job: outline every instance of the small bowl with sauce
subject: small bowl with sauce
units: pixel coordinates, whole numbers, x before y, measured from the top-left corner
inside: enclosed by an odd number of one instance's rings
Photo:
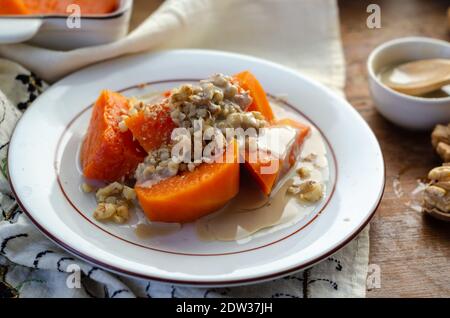
[[[369,56],[367,64],[369,79],[369,88],[377,110],[385,117],[397,125],[410,129],[419,130],[425,130],[430,129],[439,123],[446,123],[450,122],[450,86],[448,85],[429,93],[418,96],[408,95],[395,90],[387,85],[388,81],[398,75],[396,68],[405,63],[422,60],[439,59],[450,59],[450,43],[430,38],[420,37],[408,37],[389,41],[377,47]],[[412,80],[403,78],[399,80]]]

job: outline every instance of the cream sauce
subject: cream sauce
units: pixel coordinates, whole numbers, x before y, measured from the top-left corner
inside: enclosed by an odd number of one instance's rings
[[[232,241],[244,239],[263,228],[269,227],[279,223],[288,200],[287,189],[293,182],[287,182],[274,197],[269,200],[265,199],[259,190],[255,191],[257,185],[251,180],[245,180],[242,184],[240,189],[242,189],[236,198],[229,204],[222,211],[216,215],[199,220],[196,225],[199,238],[206,241],[211,241],[215,240],[224,241]]]
[[[141,223],[137,224],[134,231],[137,237],[141,239],[147,239],[155,237],[164,236],[177,232],[181,229],[181,224],[175,223],[166,223],[153,222],[149,223]]]
[[[323,184],[325,195],[327,191],[327,186],[330,176],[327,155],[327,149],[319,131],[311,125],[311,133],[303,144],[300,159],[293,170],[303,166],[310,171],[310,177],[303,179],[296,175],[289,179],[276,190],[276,194],[269,198],[263,195],[258,186],[250,176],[243,174],[239,194],[224,208],[195,222],[197,236],[204,241],[236,241],[243,243],[257,237],[272,233],[297,223],[314,211],[322,202],[315,204],[308,204],[300,201],[292,195],[287,194],[287,190],[290,185],[310,180],[314,180]],[[181,224],[173,223],[158,223],[148,222],[143,215],[138,214],[139,222],[133,226],[136,236],[142,239],[146,239],[173,234],[182,228]],[[274,100],[270,102],[275,113],[278,118],[292,118],[300,122],[309,123],[296,113],[288,110],[278,102]],[[156,94],[149,94],[148,99],[154,98]]]
[[[304,143],[301,153],[301,160],[297,163],[296,168],[305,167],[311,172],[308,178],[302,179],[298,176],[293,176],[278,190],[274,196],[268,199],[260,192],[255,182],[244,178],[238,196],[224,208],[218,212],[200,219],[196,223],[197,234],[200,239],[206,241],[239,241],[243,242],[251,239],[292,225],[298,222],[313,211],[321,203],[313,204],[306,204],[301,202],[293,196],[287,194],[287,188],[293,183],[299,183],[309,180],[317,181],[323,184],[326,194],[326,186],[329,179],[329,169],[326,146],[319,132],[313,126],[311,133]],[[297,120],[304,121],[296,114],[284,111],[277,104],[271,103],[279,118],[286,117],[293,117]]]

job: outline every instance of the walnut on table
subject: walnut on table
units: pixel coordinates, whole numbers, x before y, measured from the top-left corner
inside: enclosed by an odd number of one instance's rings
[[[450,221],[450,124],[446,125],[437,125],[431,135],[431,142],[436,151],[444,162],[444,164],[431,170],[428,175],[430,182],[425,189],[423,193],[423,210],[436,218],[447,221]]]
[[[448,163],[441,166],[433,169],[429,172],[428,177],[431,181],[430,183],[424,191],[423,203],[423,207],[424,211],[429,213],[434,216],[445,220],[450,221],[450,164]]]
[[[446,125],[437,125],[433,131],[431,137],[431,141],[433,146],[437,152],[444,162],[450,162],[450,124]]]

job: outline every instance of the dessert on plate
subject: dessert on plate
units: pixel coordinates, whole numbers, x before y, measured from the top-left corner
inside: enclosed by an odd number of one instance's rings
[[[89,127],[81,148],[81,165],[86,182],[81,187],[86,192],[95,192],[98,205],[92,216],[98,221],[124,224],[128,221],[133,210],[142,210],[150,223],[187,223],[197,221],[198,233],[203,238],[226,240],[239,239],[280,222],[288,198],[294,198],[304,204],[310,205],[322,200],[325,190],[321,171],[326,165],[319,162],[325,160],[324,150],[312,151],[302,157],[302,150],[306,140],[313,139],[320,142],[311,127],[292,118],[277,118],[266,93],[254,75],[246,71],[232,76],[217,74],[196,83],[184,84],[171,90],[138,97],[127,97],[117,92],[104,90],[94,104]],[[238,225],[247,229],[237,234],[235,229]]]

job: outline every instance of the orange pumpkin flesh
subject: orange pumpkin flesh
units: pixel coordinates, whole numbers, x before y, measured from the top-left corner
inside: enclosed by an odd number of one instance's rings
[[[132,133],[134,137],[147,152],[150,152],[159,148],[165,143],[170,141],[172,131],[176,126],[170,116],[170,111],[167,105],[161,104],[151,105],[152,111],[152,116],[146,116],[144,111],[139,111],[137,114],[126,119],[126,124],[128,128]]]
[[[162,181],[148,188],[136,186],[135,189],[139,202],[146,215],[151,221],[185,223],[193,221],[203,216],[213,212],[221,208],[239,192],[239,173],[238,150],[237,143],[233,141],[233,144],[228,147],[227,152],[234,151],[234,162],[213,163],[209,164],[205,163],[199,166],[193,172],[185,172],[181,174]]]
[[[283,169],[283,158],[275,158],[268,153],[261,150],[255,163],[254,160],[250,160],[250,156],[248,151],[245,156],[245,168],[248,170],[260,187],[262,192],[266,195],[270,194],[276,182],[279,178],[280,173]],[[291,127],[297,130],[296,138],[290,150],[287,158],[289,166],[294,165],[299,155],[300,150],[304,140],[310,131],[309,127],[290,119],[281,119],[283,120],[276,121],[272,127],[281,127],[286,126]],[[264,173],[263,168],[269,169],[271,166],[276,168],[270,173]]]
[[[84,176],[89,179],[93,179],[105,181],[116,181],[133,174],[138,164],[145,158],[146,154],[139,145],[133,139],[131,132],[121,132],[119,126],[120,116],[126,114],[130,107],[126,98],[119,94],[111,91],[105,90],[101,94],[94,106],[87,134],[84,140],[81,151],[81,160]]]
[[[243,89],[248,91],[253,100],[251,105],[248,107],[247,111],[258,111],[265,117],[267,121],[271,122],[275,119],[274,115],[268,100],[267,95],[262,86],[253,74],[248,71],[244,71],[235,75],[234,76],[238,83]]]

